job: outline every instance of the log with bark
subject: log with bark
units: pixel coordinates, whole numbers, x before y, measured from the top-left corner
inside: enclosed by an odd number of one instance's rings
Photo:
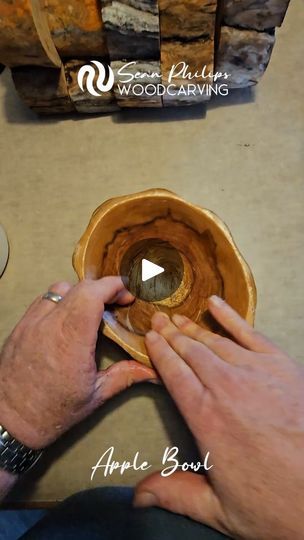
[[[102,0],[102,15],[105,27],[110,59],[115,79],[114,91],[119,106],[123,108],[140,107],[162,107],[162,100],[160,96],[156,96],[152,88],[154,82],[150,78],[150,74],[154,72],[160,74],[160,34],[158,0]],[[123,85],[124,78],[119,77],[119,70],[126,67],[129,73],[141,75],[140,81],[135,79],[129,84]],[[123,86],[127,92],[121,94],[118,88]],[[138,81],[142,84],[143,92],[139,92]],[[151,93],[147,87],[152,82]],[[157,82],[162,81],[160,76]]]
[[[111,61],[118,60],[155,60],[159,59],[160,42],[158,4],[158,0],[101,0],[102,8],[102,16],[105,27],[109,53]]]
[[[223,21],[224,25],[236,27],[241,27],[249,29],[254,29],[260,31],[271,29],[281,25],[284,19],[290,0],[224,0],[222,8]]]
[[[164,84],[167,88],[170,83],[170,74],[172,66],[179,64],[180,68],[175,71],[181,72],[183,62],[189,67],[189,71],[193,73],[202,71],[203,66],[206,66],[206,72],[213,73],[214,63],[214,43],[216,16],[217,0],[190,0],[186,2],[182,0],[159,0],[161,43],[161,61],[162,79]],[[163,104],[166,106],[190,104],[205,101],[210,99],[203,87],[204,83],[211,84],[212,80],[202,81],[202,78],[195,77],[190,81],[180,76],[171,81],[179,88],[190,82],[196,86],[196,92],[190,96],[186,94],[170,95],[169,91],[163,96]],[[199,89],[204,90],[201,94]]]
[[[157,95],[157,86],[161,81],[161,69],[159,61],[137,61],[131,64],[126,62],[116,61],[111,63],[115,79],[114,90],[114,94],[119,107],[124,108],[132,108],[136,107],[143,108],[157,108],[162,107],[162,99],[160,95]],[[126,82],[131,75],[135,78],[130,82]],[[119,75],[119,71],[124,74]]]
[[[86,114],[107,113],[115,112],[119,108],[116,102],[113,89],[105,92],[100,92],[96,86],[96,82],[98,75],[98,71],[96,68],[94,78],[92,81],[93,90],[98,94],[94,96],[88,91],[88,87],[84,86],[84,91],[82,91],[77,80],[79,71],[85,64],[80,60],[73,60],[65,63],[65,69],[68,91],[72,102],[77,112]],[[105,69],[108,67],[105,64]]]
[[[45,8],[52,37],[59,54],[63,58],[107,57],[108,53],[101,13],[99,0],[69,0],[68,4],[59,0],[45,0]]]
[[[38,114],[54,114],[69,113],[75,110],[70,98],[68,91],[65,73],[63,66],[58,69],[52,69],[40,67],[31,67],[25,66],[12,69],[12,74],[15,86],[20,96],[26,104]]]
[[[229,74],[229,78],[222,81],[230,88],[243,88],[257,84],[260,79],[267,68],[275,41],[274,33],[260,32],[253,30],[244,30],[223,26],[221,28],[220,45],[217,60],[216,71]],[[222,82],[219,79],[218,83]]]
[[[52,39],[47,20],[46,14],[43,8],[42,0],[0,0],[0,62],[10,67],[25,65],[35,65],[51,67],[61,67],[61,60]]]

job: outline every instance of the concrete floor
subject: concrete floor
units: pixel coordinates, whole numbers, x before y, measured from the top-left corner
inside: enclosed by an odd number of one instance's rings
[[[102,118],[39,119],[21,103],[14,90],[7,70],[0,78],[0,220],[7,230],[11,247],[10,261],[0,284],[1,327],[0,338],[2,342],[33,298],[58,279],[76,280],[70,261],[73,249],[84,229],[93,210],[107,198],[156,186],[171,189],[187,199],[215,211],[229,226],[241,251],[254,271],[258,293],[257,326],[295,357],[301,359],[303,351],[303,279],[304,258],[303,241],[303,127],[303,75],[300,70],[304,53],[302,35],[304,16],[299,0],[293,0],[282,28],[277,33],[277,42],[269,68],[256,91],[236,91],[226,98],[214,99],[206,111],[199,108],[167,111],[130,112]],[[133,471],[106,478],[99,474],[90,482],[91,468],[106,449],[114,445],[117,459],[131,458],[138,449],[143,459],[151,460],[154,469],[159,466],[166,445],[177,444],[184,456],[192,452],[191,440],[171,401],[163,389],[143,385],[116,398],[82,425],[73,430],[48,452],[38,468],[11,496],[15,501],[48,502],[58,500],[80,489],[103,484],[134,484],[142,475]],[[98,355],[103,366],[126,355],[119,348],[105,340]]]

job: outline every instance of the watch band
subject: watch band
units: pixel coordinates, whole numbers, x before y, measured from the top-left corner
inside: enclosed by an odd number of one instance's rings
[[[4,427],[0,425],[0,468],[14,474],[18,475],[23,473],[30,469],[38,460],[42,454],[42,450],[34,450],[27,447],[10,435]]]

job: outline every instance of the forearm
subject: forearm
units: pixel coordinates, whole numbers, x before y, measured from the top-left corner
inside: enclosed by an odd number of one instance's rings
[[[4,470],[0,470],[0,502],[3,500],[16,483],[18,478],[18,476],[10,473]]]

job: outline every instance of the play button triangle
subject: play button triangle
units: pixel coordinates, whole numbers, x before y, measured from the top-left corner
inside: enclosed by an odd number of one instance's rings
[[[164,268],[146,259],[142,259],[142,281],[144,282],[164,272],[165,270]]]

